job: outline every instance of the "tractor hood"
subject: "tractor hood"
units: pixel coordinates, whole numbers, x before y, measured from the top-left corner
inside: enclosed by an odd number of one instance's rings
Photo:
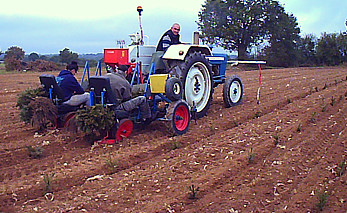
[[[187,52],[195,51],[199,51],[206,55],[210,55],[213,53],[207,45],[198,45],[182,44],[178,44],[176,45],[171,45],[167,50],[163,56],[162,58],[165,59],[184,60],[186,55],[189,53]]]

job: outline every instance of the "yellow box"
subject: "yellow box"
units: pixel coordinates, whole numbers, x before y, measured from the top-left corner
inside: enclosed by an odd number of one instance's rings
[[[165,87],[166,81],[168,77],[168,74],[152,74],[154,75],[150,75],[150,83],[151,93],[165,93]]]

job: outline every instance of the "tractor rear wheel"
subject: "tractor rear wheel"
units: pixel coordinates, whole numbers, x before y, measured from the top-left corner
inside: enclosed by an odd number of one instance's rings
[[[237,75],[229,77],[226,81],[225,81],[223,89],[223,98],[225,107],[230,108],[228,107],[234,106],[240,103],[242,103],[241,102],[243,95],[243,85],[241,80]]]
[[[168,128],[171,133],[175,135],[180,135],[185,134],[188,130],[191,119],[190,111],[187,102],[181,100],[179,101],[173,102],[169,104],[169,106],[167,110],[166,117],[169,121],[168,124]]]
[[[183,97],[188,103],[192,107],[196,108],[196,117],[199,118],[205,116],[210,106],[212,99],[213,89],[213,85],[212,72],[211,67],[208,61],[205,57],[205,55],[200,52],[192,52],[187,56],[184,62],[180,64],[180,68],[182,72],[180,77],[183,83],[184,92],[183,93]]]

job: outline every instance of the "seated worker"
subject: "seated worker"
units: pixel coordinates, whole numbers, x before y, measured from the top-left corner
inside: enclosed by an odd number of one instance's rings
[[[179,33],[180,29],[180,25],[178,23],[174,23],[171,28],[169,30],[165,32],[159,41],[157,46],[156,51],[163,51],[165,52],[170,45],[174,44],[178,44],[182,43],[179,40],[180,36]]]
[[[158,43],[156,48],[156,52],[152,54],[152,58],[150,64],[154,63],[155,65],[155,73],[160,74],[167,73],[166,67],[163,61],[162,57],[170,45],[176,44],[180,44],[181,43],[179,40],[180,36],[179,33],[180,29],[180,25],[178,23],[174,23],[171,28],[163,34]],[[149,73],[149,69],[145,70],[143,70],[144,76],[147,77]]]
[[[83,89],[74,76],[77,73],[78,69],[78,65],[76,61],[72,61],[71,63],[66,66],[66,70],[62,70],[56,78],[56,81],[63,91],[65,96],[63,104],[66,104],[72,106],[78,106],[82,104],[85,104],[90,105],[90,97],[89,93],[85,93]]]
[[[147,102],[147,101],[146,97],[142,96],[138,96],[134,98],[132,98],[132,88],[130,84],[126,79],[125,76],[125,71],[129,68],[125,65],[120,65],[118,69],[115,72],[111,73],[112,71],[108,70],[108,74],[104,75],[110,79],[110,85],[117,99],[120,100],[121,104],[115,108],[117,109],[115,110],[120,110],[128,112],[130,112],[134,109],[138,107],[140,111],[142,117],[145,121],[151,119],[151,111]]]

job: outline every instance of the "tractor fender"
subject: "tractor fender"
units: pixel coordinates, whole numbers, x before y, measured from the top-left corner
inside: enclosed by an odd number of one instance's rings
[[[182,44],[179,44],[175,45],[171,45],[167,50],[163,56],[162,58],[164,59],[179,60],[185,60],[185,58],[188,54],[189,53],[193,51],[200,52],[206,55],[212,55],[212,52],[210,48],[206,45],[198,45]]]

